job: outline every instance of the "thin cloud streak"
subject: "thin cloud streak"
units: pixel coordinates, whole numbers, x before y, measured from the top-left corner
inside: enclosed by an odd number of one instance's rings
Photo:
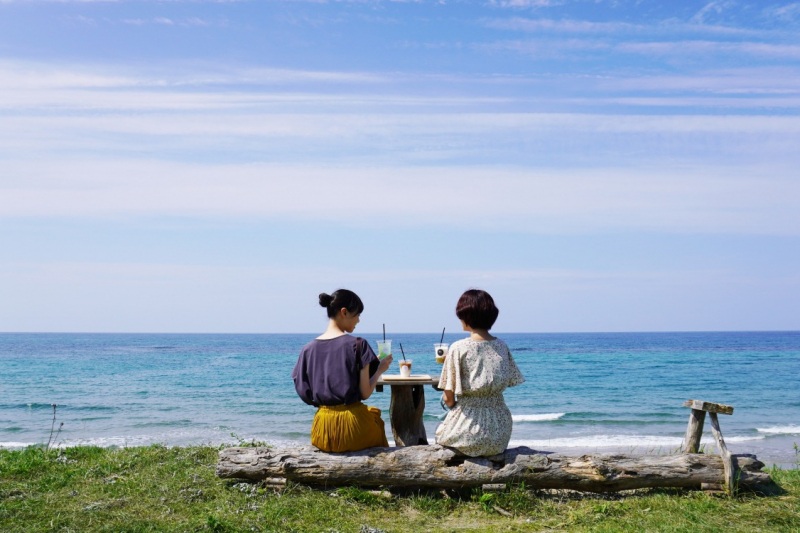
[[[793,67],[751,67],[705,70],[702,74],[574,76],[545,77],[419,76],[357,72],[313,71],[244,68],[238,69],[142,70],[95,66],[52,66],[5,61],[0,63],[0,107],[17,115],[25,110],[120,111],[214,111],[237,108],[251,110],[260,106],[271,106],[280,111],[321,110],[344,112],[349,108],[364,111],[365,106],[375,108],[370,112],[391,111],[413,112],[414,107],[436,109],[495,110],[500,106],[514,106],[515,113],[547,101],[554,105],[580,102],[580,94],[598,103],[619,101],[624,96],[632,106],[640,99],[669,97],[670,105],[722,107],[728,105],[747,108],[747,101],[719,100],[718,95],[736,95],[769,96],[765,99],[751,98],[749,107],[756,109],[776,106],[796,107],[796,101],[791,99],[780,102],[774,95],[799,95],[800,70]],[[430,88],[432,84],[440,88],[435,93]]]
[[[413,167],[409,168],[325,167],[257,165],[199,165],[131,160],[102,163],[90,161],[63,161],[56,164],[25,164],[5,169],[20,179],[2,186],[0,217],[101,217],[174,215],[178,216],[294,218],[326,221],[329,205],[344,201],[360,206],[360,222],[376,225],[417,225],[495,227],[512,225],[525,232],[548,233],[635,230],[678,232],[768,233],[798,235],[800,227],[800,185],[794,179],[772,179],[770,188],[764,187],[764,179],[745,170],[734,174],[733,169],[698,169],[685,173],[652,172],[645,178],[635,169],[610,169],[533,171],[513,168]],[[478,197],[468,192],[475,185],[492,182],[492,187]],[[375,198],[393,198],[389,214]],[[484,214],[483,221],[471,215],[476,208]],[[442,209],[443,202],[459,209]]]

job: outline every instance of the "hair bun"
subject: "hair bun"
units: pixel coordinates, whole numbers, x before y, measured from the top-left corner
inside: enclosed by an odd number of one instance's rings
[[[319,303],[321,307],[323,307],[328,308],[331,303],[332,303],[334,298],[330,295],[326,293],[320,293],[319,296]]]

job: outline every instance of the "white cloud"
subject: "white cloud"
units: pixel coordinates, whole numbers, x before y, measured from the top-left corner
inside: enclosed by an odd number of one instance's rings
[[[489,6],[504,8],[523,9],[561,6],[566,2],[563,0],[489,0]]]
[[[787,4],[780,6],[770,6],[764,9],[764,13],[768,17],[774,18],[784,22],[793,22],[800,19],[800,2],[796,2]]]
[[[800,87],[797,82],[800,78],[800,69],[788,67],[756,67],[732,69],[705,69],[701,72],[690,74],[662,74],[621,77],[607,77],[596,81],[599,88],[616,92],[644,91],[652,95],[659,95],[690,92],[696,95],[691,105],[699,104],[700,96],[709,94],[764,95],[800,95]],[[686,105],[687,101],[673,96],[675,103],[682,102]],[[780,107],[777,99],[766,105]],[[748,100],[753,106],[754,100]],[[732,106],[730,100],[725,100]]]
[[[317,94],[238,89],[224,84],[265,79],[360,81],[362,74],[259,70],[221,71],[167,76],[64,67],[50,71],[40,65],[0,62],[0,101],[6,112],[0,128],[0,217],[103,217],[125,215],[248,216],[318,218],[329,201],[348,200],[364,206],[364,215],[376,223],[461,225],[469,221],[469,208],[492,208],[485,225],[513,224],[525,230],[545,233],[629,229],[793,234],[800,230],[800,191],[795,179],[800,117],[763,114],[730,115],[686,113],[674,115],[591,113],[486,112],[480,97],[461,99],[458,112],[447,112],[453,98],[387,94],[384,87],[374,94],[331,91]],[[600,101],[588,94],[601,89],[606,102],[637,103],[643,105],[709,105],[697,95],[703,91],[717,93],[720,107],[768,101],[763,93],[787,105],[797,74],[783,69],[709,71],[707,80],[688,77],[600,78],[587,87],[587,106]],[[391,197],[397,206],[388,217],[378,207],[375,197]],[[727,90],[763,94],[758,98],[720,98]],[[465,211],[443,217],[440,198]],[[679,98],[669,91],[698,91]],[[577,96],[549,97],[553,103]]]
[[[125,18],[118,21],[124,25],[133,26],[144,26],[148,25],[190,27],[200,27],[205,28],[217,25],[224,26],[225,22],[214,22],[198,17],[190,17],[182,19],[177,19],[165,17],[157,17],[148,19],[140,18]],[[110,21],[108,23],[115,24],[118,22]]]
[[[485,25],[490,28],[511,30],[515,31],[536,32],[546,31],[551,32],[580,33],[611,33],[615,34],[621,32],[642,32],[653,31],[652,27],[645,26],[623,22],[598,22],[585,20],[565,19],[560,20],[546,19],[532,19],[517,17],[512,18],[488,20]]]
[[[393,79],[389,76],[375,73],[250,67],[225,67],[209,64],[146,66],[132,66],[121,68],[109,65],[75,64],[57,64],[17,61],[0,59],[0,91],[27,93],[31,90],[53,90],[52,96],[57,99],[60,92],[68,94],[75,89],[87,89],[189,87],[229,86],[244,87],[252,86],[306,83],[336,84],[384,84]],[[5,103],[0,99],[0,108]]]
[[[729,0],[715,0],[708,3],[695,14],[690,20],[691,23],[704,24],[712,15],[716,14],[718,15],[731,8],[736,6],[736,2]]]
[[[766,169],[696,168],[649,170],[645,175],[639,168],[569,169],[531,169],[495,166],[379,167],[362,166],[241,164],[216,165],[137,160],[102,161],[81,159],[67,159],[54,162],[4,162],[0,212],[1,217],[111,217],[148,215],[292,218],[338,220],[339,214],[326,208],[341,202],[359,206],[359,224],[429,226],[513,227],[537,233],[558,233],[578,231],[631,230],[797,234],[800,229],[800,184],[792,177],[770,175]],[[377,198],[392,198],[389,211]],[[479,220],[473,216],[477,209],[483,215]]]
[[[614,47],[620,51],[651,55],[665,55],[686,57],[713,54],[724,54],[729,56],[745,54],[751,56],[780,59],[787,59],[791,60],[800,59],[800,45],[790,45],[755,42],[727,42],[700,40],[687,41],[635,42],[620,43]]]

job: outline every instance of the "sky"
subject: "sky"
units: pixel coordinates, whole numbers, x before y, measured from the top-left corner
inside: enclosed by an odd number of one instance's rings
[[[366,305],[358,332],[459,332],[454,306],[463,290],[479,287],[492,293],[501,312],[493,332],[566,332],[799,330],[800,322],[800,1],[500,0],[469,1],[305,0],[0,0],[0,332],[166,332],[287,333],[323,331],[327,321],[316,295],[343,287],[357,291]]]

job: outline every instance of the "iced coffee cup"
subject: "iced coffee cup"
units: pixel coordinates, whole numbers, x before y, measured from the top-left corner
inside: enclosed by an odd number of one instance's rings
[[[377,342],[378,348],[378,352],[377,356],[381,360],[388,356],[392,354],[391,340],[383,340]]]
[[[407,378],[411,376],[412,360],[407,359],[399,361],[399,368],[401,377]]]
[[[437,364],[443,364],[448,351],[449,345],[446,343],[435,343],[434,346],[435,359]]]

